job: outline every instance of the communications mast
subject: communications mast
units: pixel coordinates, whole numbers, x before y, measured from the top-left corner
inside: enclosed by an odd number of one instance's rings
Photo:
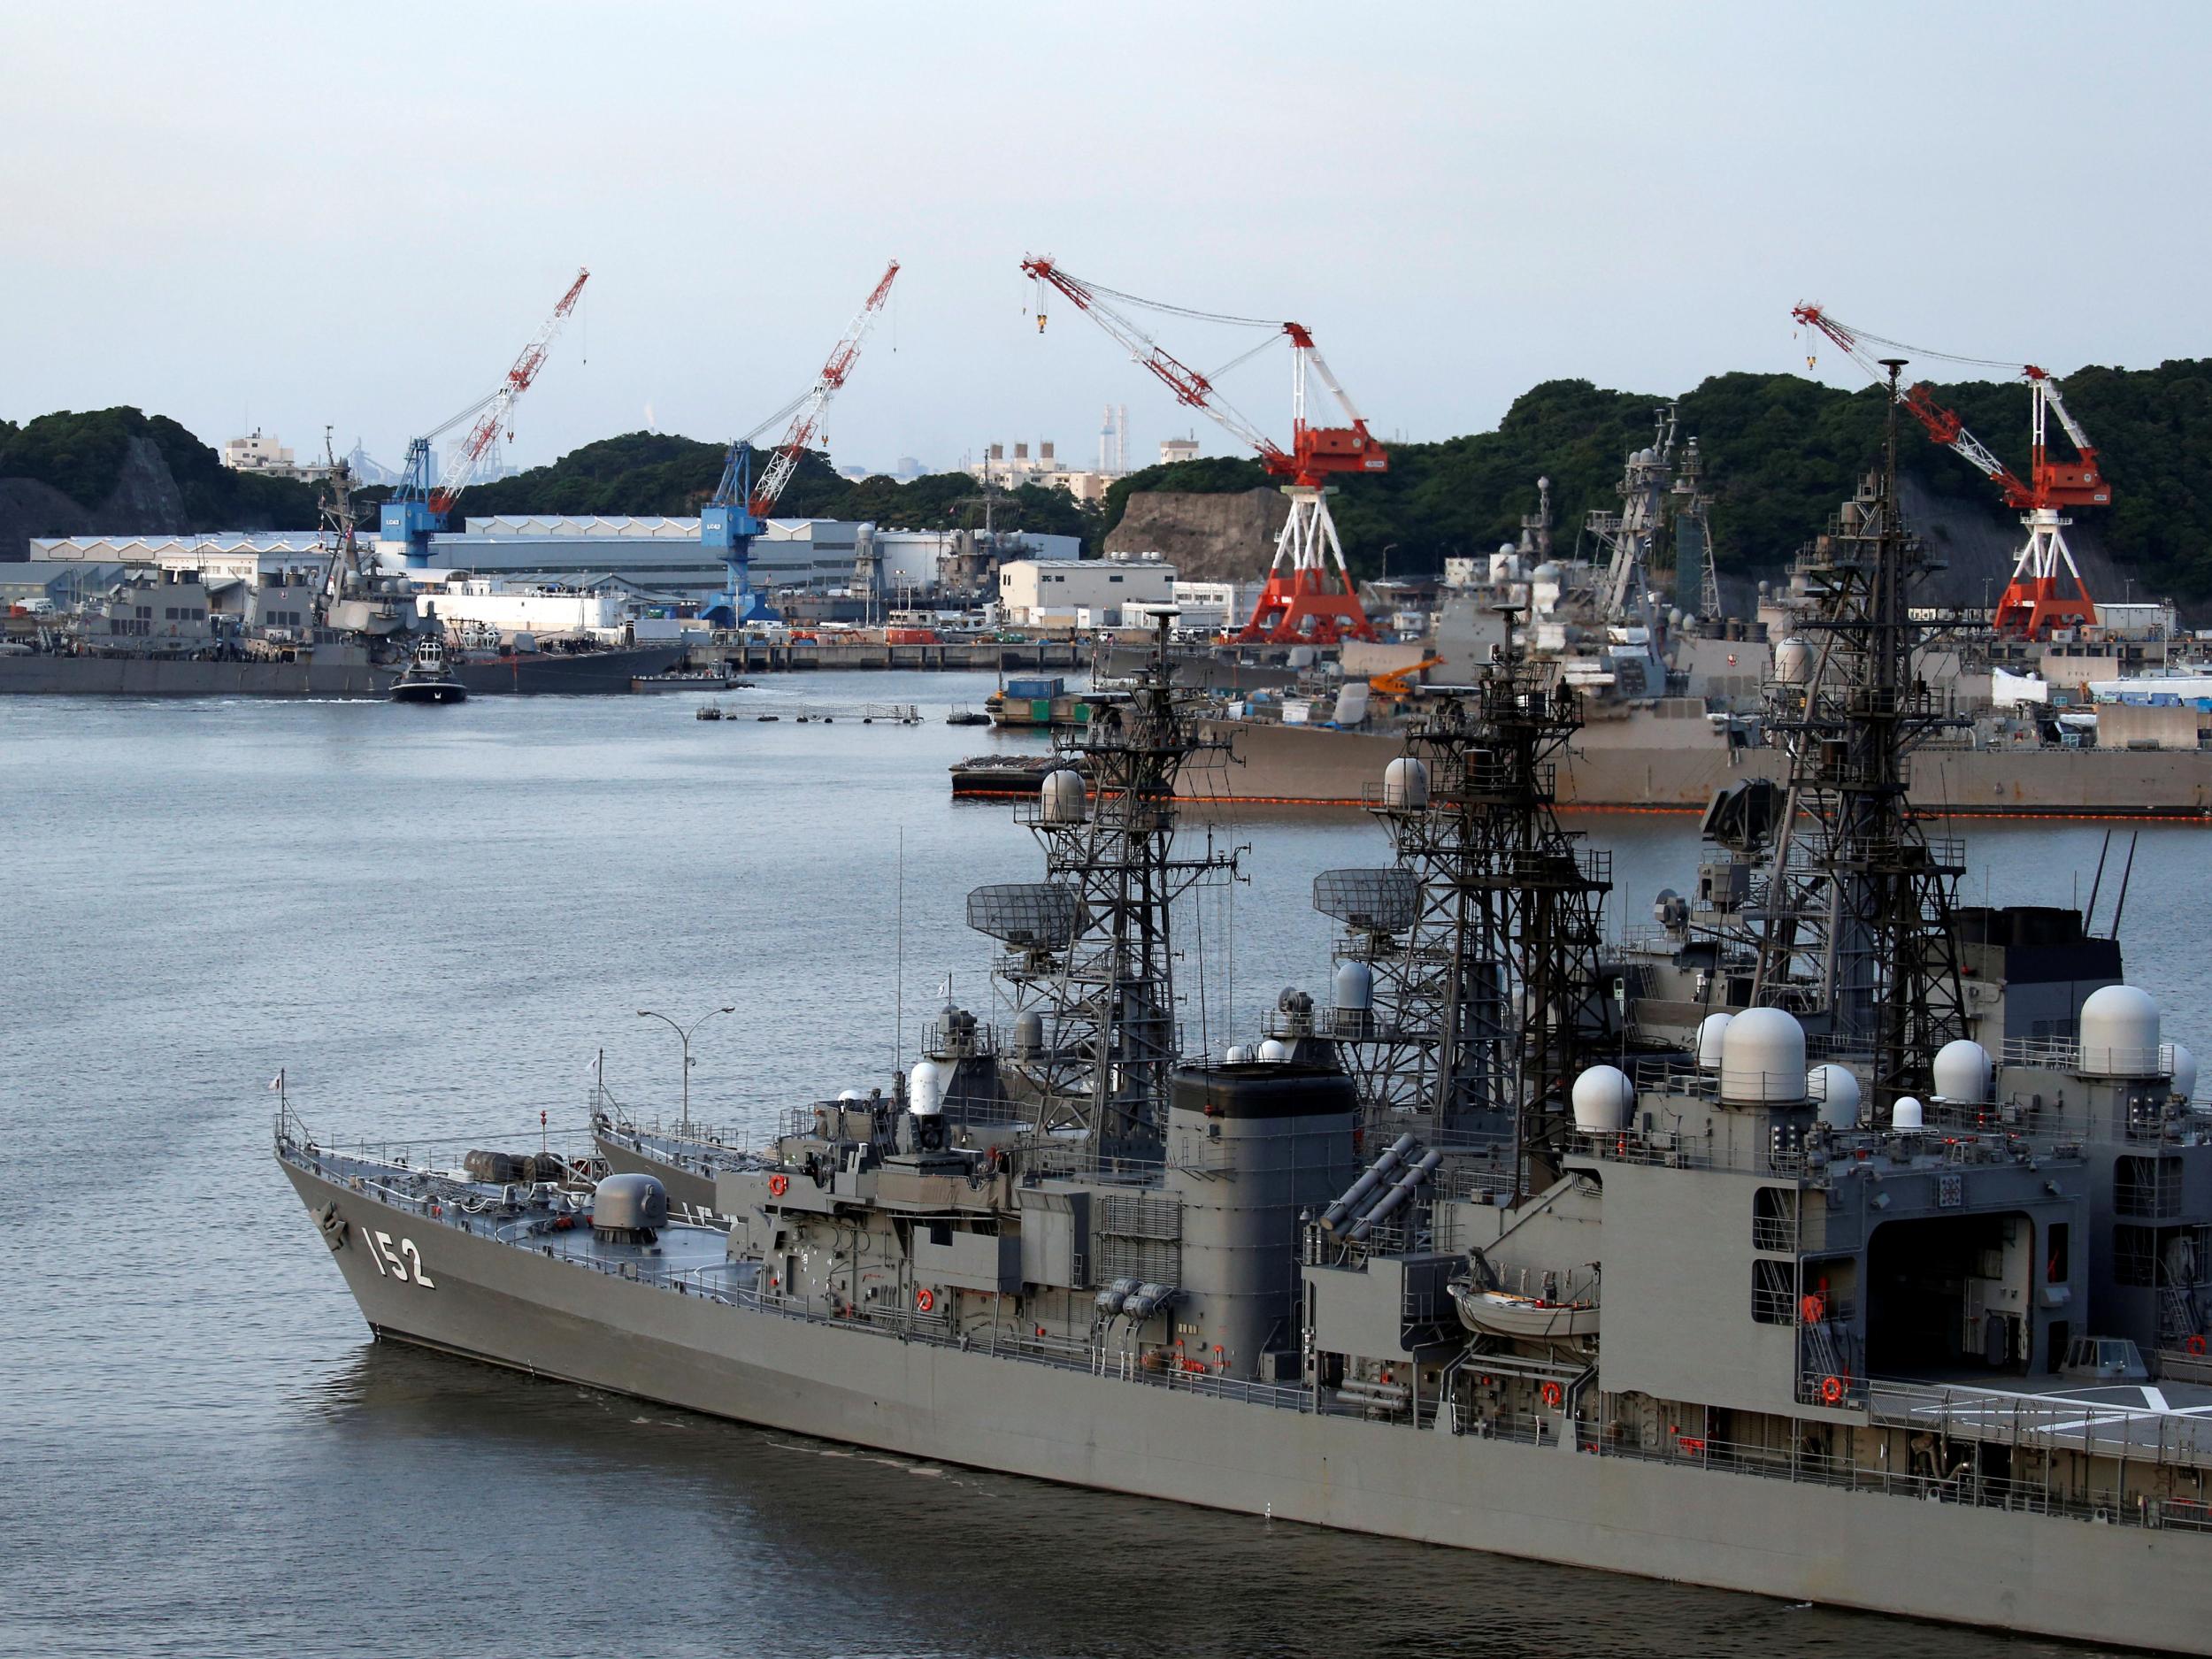
[[[503,429],[508,429],[514,403],[534,381],[546,361],[553,340],[573,310],[590,274],[585,268],[579,273],[549,316],[496,387],[484,397],[431,431],[411,440],[399,487],[380,511],[379,543],[401,544],[409,569],[427,566],[431,534],[446,530],[451,508]],[[434,484],[431,479],[431,441],[472,418],[473,422]]]
[[[1067,273],[1048,257],[1025,257],[1022,271],[1070,299],[1168,388],[1180,403],[1200,411],[1256,451],[1270,475],[1285,480],[1291,512],[1278,539],[1265,588],[1239,640],[1248,642],[1333,643],[1344,639],[1373,640],[1376,634],[1356,595],[1327,503],[1328,479],[1340,473],[1386,472],[1388,456],[1319,354],[1310,330],[1302,325],[1203,312],[1141,299]],[[1222,398],[1210,378],[1177,359],[1109,301],[1204,321],[1265,329],[1290,342],[1293,361],[1293,438],[1286,450]],[[1332,427],[1308,423],[1307,387],[1310,372],[1326,388],[1349,424]],[[1047,319],[1041,298],[1036,312],[1041,331]]]
[[[726,590],[702,614],[714,626],[733,629],[749,622],[775,620],[775,613],[749,586],[749,557],[753,541],[767,529],[767,517],[796,470],[800,457],[816,436],[826,406],[849,377],[866,336],[885,303],[901,266],[894,259],[846,329],[810,389],[731,445],[721,480],[702,512],[701,542],[726,565]],[[787,417],[789,423],[757,483],[752,477],[753,437]]]
[[[2100,469],[2097,451],[2063,403],[2058,380],[2039,366],[2004,365],[1981,359],[1947,357],[1950,361],[1985,366],[2016,367],[2031,391],[2031,464],[2028,480],[2022,480],[1966,429],[1957,414],[1936,403],[1927,385],[1916,382],[1898,391],[1896,377],[1887,377],[1899,405],[1916,418],[1935,442],[1955,451],[2000,488],[2007,504],[2021,511],[2028,535],[1993,619],[1996,629],[2035,637],[2052,628],[2095,624],[2097,611],[2064,539],[2062,508],[2110,504],[2110,489]],[[1926,356],[1946,357],[1883,338],[1835,320],[1817,305],[1800,304],[1792,313],[1800,323],[1820,332],[1878,381],[1886,373],[1864,349],[1867,344]],[[2051,457],[2047,443],[2047,421],[2055,415],[2072,444],[2078,458],[2069,462]]]

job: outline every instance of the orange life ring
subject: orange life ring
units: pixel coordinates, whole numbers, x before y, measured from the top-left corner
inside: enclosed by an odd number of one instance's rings
[[[1557,1409],[1563,1402],[1563,1389],[1557,1381],[1547,1381],[1542,1386],[1540,1392],[1543,1403],[1548,1408]]]
[[[2185,1350],[2191,1355],[2202,1356],[2207,1352],[2207,1339],[2201,1334],[2192,1334],[2185,1340],[2184,1344]]]
[[[1845,1386],[1841,1380],[1833,1374],[1824,1378],[1819,1386],[1819,1396],[1823,1403],[1834,1407],[1841,1402],[1845,1394]]]
[[[933,1291],[930,1288],[926,1286],[918,1290],[916,1296],[916,1306],[920,1312],[926,1314],[933,1310],[935,1301]]]
[[[769,1191],[772,1196],[781,1197],[787,1192],[789,1185],[788,1176],[780,1172],[772,1175],[768,1183]]]

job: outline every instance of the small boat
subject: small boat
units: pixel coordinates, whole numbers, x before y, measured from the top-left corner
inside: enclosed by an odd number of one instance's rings
[[[733,687],[733,683],[726,672],[710,671],[687,672],[672,672],[635,676],[631,679],[631,690],[637,693],[650,693],[698,690],[726,690]]]
[[[945,723],[949,726],[986,726],[990,724],[990,716],[985,712],[970,709],[964,705],[955,705],[945,718]]]
[[[701,721],[722,721],[726,717],[718,703],[709,702],[700,705],[695,711],[695,718]]]
[[[1577,1340],[1597,1334],[1599,1327],[1599,1305],[1594,1301],[1557,1302],[1493,1289],[1480,1289],[1463,1280],[1453,1283],[1448,1288],[1463,1325],[1475,1333],[1522,1340]]]
[[[389,695],[395,702],[441,703],[462,702],[468,697],[467,689],[454,674],[448,660],[442,637],[433,633],[418,642],[409,665],[393,683]]]

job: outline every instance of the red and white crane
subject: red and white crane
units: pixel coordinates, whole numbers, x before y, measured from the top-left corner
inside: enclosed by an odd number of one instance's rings
[[[1793,311],[1797,321],[1825,336],[1878,381],[1887,378],[1866,345],[1980,366],[2012,368],[2028,383],[2031,393],[2031,465],[2024,481],[1970,434],[1956,414],[1936,402],[1925,383],[1916,383],[1899,391],[1899,401],[1938,444],[1952,449],[1999,487],[2008,505],[2021,511],[2029,534],[1993,617],[1994,627],[2034,637],[2052,628],[2095,624],[2097,612],[2063,535],[2063,508],[2110,503],[2111,491],[2100,469],[2097,450],[2065,406],[2057,380],[2038,365],[1961,357],[1907,345],[1845,325],[1815,304],[1801,304]],[[2048,419],[2055,414],[2077,453],[2072,461],[2053,457],[2046,442]]]
[[[1337,473],[1386,472],[1389,457],[1317,349],[1311,331],[1301,325],[1206,312],[1141,299],[1067,273],[1048,257],[1025,257],[1023,272],[1071,300],[1169,388],[1179,403],[1202,411],[1257,452],[1268,473],[1285,480],[1291,511],[1278,541],[1263,592],[1238,638],[1247,642],[1333,643],[1347,638],[1372,641],[1376,634],[1358,599],[1326,502],[1327,480]],[[1279,337],[1289,341],[1293,359],[1293,443],[1287,450],[1222,397],[1210,375],[1195,371],[1170,353],[1111,302],[1201,321],[1268,330],[1269,338],[1227,365],[1235,366]],[[1331,426],[1309,423],[1306,389],[1310,373],[1325,386],[1348,425]],[[1041,294],[1035,311],[1041,332],[1047,319]]]
[[[579,273],[548,318],[497,386],[484,397],[434,429],[411,440],[401,484],[380,511],[380,541],[403,545],[407,565],[417,568],[427,564],[431,534],[445,529],[449,511],[509,422],[515,403],[534,380],[548,357],[552,342],[573,310],[590,275],[585,268]],[[434,485],[429,479],[432,440],[472,417],[474,420]]]

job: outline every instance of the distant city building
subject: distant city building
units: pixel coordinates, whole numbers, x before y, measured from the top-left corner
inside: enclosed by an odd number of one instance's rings
[[[1065,490],[1078,501],[1088,503],[1102,502],[1110,484],[1125,473],[1114,470],[1071,468],[1057,457],[1053,441],[1040,441],[1033,455],[1029,442],[1015,442],[1010,456],[1004,442],[989,443],[984,460],[965,469],[984,483],[1016,489],[1029,484]]]
[[[1254,614],[1263,584],[1256,582],[1176,580],[1172,584],[1172,599],[1181,611],[1177,626],[1187,628],[1213,629],[1245,624]]]
[[[221,452],[222,464],[230,470],[316,481],[328,476],[330,469],[326,463],[311,462],[305,465],[296,465],[293,449],[257,427],[250,435],[227,440]]]
[[[1159,448],[1159,464],[1164,465],[1173,465],[1197,459],[1200,449],[1199,443],[1194,436],[1172,437],[1161,442]]]

